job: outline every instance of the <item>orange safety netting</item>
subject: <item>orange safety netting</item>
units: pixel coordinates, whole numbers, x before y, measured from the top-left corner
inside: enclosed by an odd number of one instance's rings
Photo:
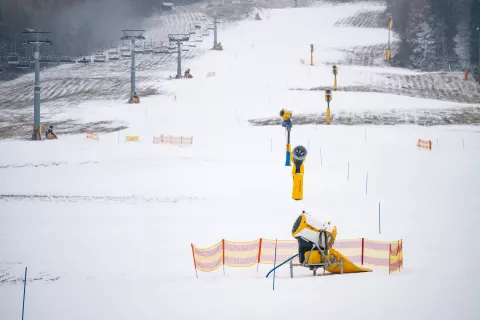
[[[276,247],[276,264],[284,261],[298,253],[298,242],[295,240],[277,240],[260,238],[249,242],[236,242],[223,240],[212,246],[207,248],[198,248],[191,243],[195,269],[205,272],[213,271],[224,265],[232,267],[248,267],[258,264],[274,264],[275,260],[275,245]],[[335,241],[333,247],[354,263],[380,267],[388,267],[391,271],[393,266],[399,265],[395,271],[402,266],[402,248],[401,241],[391,241],[387,242],[370,240],[363,238],[355,239],[339,239]],[[298,257],[293,259],[293,263],[299,263]],[[396,250],[400,251],[396,256],[391,254]]]
[[[417,143],[417,147],[420,148],[432,150],[432,141],[430,140],[425,140],[419,139]]]

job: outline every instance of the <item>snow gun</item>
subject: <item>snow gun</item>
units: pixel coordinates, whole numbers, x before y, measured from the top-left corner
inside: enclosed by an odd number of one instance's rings
[[[307,155],[307,151],[305,147],[301,146],[298,146],[293,149],[292,156],[293,166],[292,171],[293,181],[292,200],[303,200],[303,186],[304,166],[303,164],[305,160]]]
[[[338,68],[335,64],[332,68],[332,72],[334,76],[334,91],[338,90],[337,89],[337,82]]]
[[[328,125],[330,124],[330,106],[329,108],[330,103],[333,99],[331,90],[329,89],[327,89],[325,93],[325,101],[327,101],[326,119],[327,126]]]
[[[293,279],[293,267],[304,267],[313,271],[314,277],[318,270],[322,268],[327,271],[335,274],[369,272],[373,271],[371,269],[363,268],[356,265],[341,253],[332,248],[336,239],[337,231],[337,227],[331,225],[330,221],[324,222],[317,220],[303,211],[301,215],[296,219],[292,228],[292,235],[298,242],[299,253],[291,257],[274,268],[275,269],[289,262],[290,266],[290,275]],[[299,263],[292,262],[298,256]],[[273,268],[267,275],[267,278],[273,270]]]
[[[286,109],[282,109],[279,114],[283,121],[282,122],[282,127],[286,128],[287,133],[286,154],[286,159],[285,166],[291,166],[290,160],[291,156],[290,135],[290,131],[293,125],[292,121],[291,120],[292,116],[292,112]]]

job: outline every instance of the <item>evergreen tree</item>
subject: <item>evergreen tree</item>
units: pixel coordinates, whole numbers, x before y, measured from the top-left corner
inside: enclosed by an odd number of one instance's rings
[[[470,14],[470,60],[471,64],[480,65],[480,35],[480,0],[474,0],[471,5]]]
[[[434,22],[429,3],[425,0],[419,0],[412,4],[409,18],[407,24],[407,43],[410,49],[411,54],[410,57],[410,64],[415,68],[426,69],[430,63],[438,63],[438,58],[437,54],[438,52],[433,29]]]

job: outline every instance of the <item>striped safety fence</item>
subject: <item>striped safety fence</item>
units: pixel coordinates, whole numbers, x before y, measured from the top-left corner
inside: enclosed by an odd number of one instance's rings
[[[92,140],[99,141],[99,136],[93,132],[87,132],[87,140]]]
[[[432,150],[432,141],[430,140],[426,140],[418,139],[417,146],[420,149],[425,149]]]
[[[139,136],[126,136],[125,139],[126,142],[139,142]]]
[[[175,144],[179,145],[180,144],[185,145],[185,144],[189,145],[193,144],[193,136],[191,137],[177,136],[166,136],[162,135],[160,136],[153,136],[153,143],[156,144]]]
[[[402,239],[395,244],[394,245],[390,244],[389,251],[389,274],[394,273],[392,272],[400,271],[403,266],[403,248]]]
[[[257,270],[259,264],[274,264],[275,260],[275,243],[277,242],[276,262],[284,261],[298,253],[298,242],[295,240],[277,240],[260,238],[256,240],[245,242],[237,242],[222,240],[209,248],[199,248],[192,244],[191,245],[195,270],[199,270],[203,272],[210,272],[216,270],[222,266],[239,267],[250,267],[257,264]],[[333,247],[354,263],[364,265],[380,267],[389,267],[389,272],[394,272],[403,265],[401,241],[378,241],[361,238],[355,239],[337,239]],[[292,261],[299,264],[298,257]],[[401,258],[397,258],[399,254]]]

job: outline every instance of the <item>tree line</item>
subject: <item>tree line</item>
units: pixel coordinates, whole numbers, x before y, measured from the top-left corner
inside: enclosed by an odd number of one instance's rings
[[[480,23],[480,0],[390,0],[390,9],[394,22],[394,31],[400,36],[400,42],[398,52],[394,58],[396,62],[403,66],[421,69],[442,69],[447,68],[464,69],[474,65],[479,65]]]

